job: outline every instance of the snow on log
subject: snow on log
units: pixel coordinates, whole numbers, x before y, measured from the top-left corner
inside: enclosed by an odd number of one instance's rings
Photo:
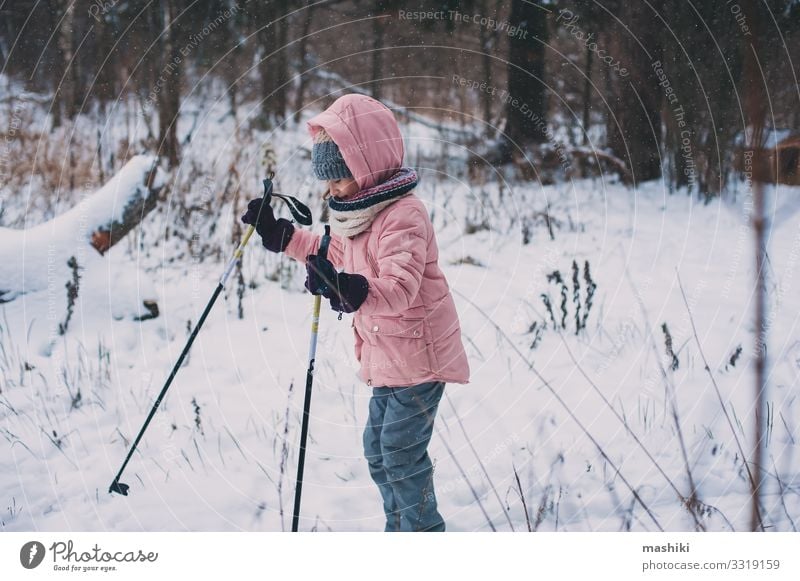
[[[66,292],[67,298],[76,294],[80,272],[101,259],[96,252],[103,254],[121,239],[154,208],[165,182],[163,173],[158,169],[156,156],[141,155],[133,158],[103,187],[70,210],[47,222],[25,230],[0,228],[0,303],[7,303],[22,295],[46,290],[55,294]],[[145,306],[144,316],[157,314],[157,308],[151,300],[151,306]]]
[[[155,207],[159,193],[163,185],[163,175],[159,175],[155,157],[147,156],[136,156],[127,163],[118,174],[111,179],[105,186],[72,211],[88,220],[90,234],[90,244],[102,255],[112,246],[118,242],[146,216]]]

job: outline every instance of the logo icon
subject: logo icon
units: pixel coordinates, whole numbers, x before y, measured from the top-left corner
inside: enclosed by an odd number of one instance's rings
[[[23,567],[27,569],[33,569],[40,565],[45,556],[45,548],[43,544],[37,541],[31,541],[24,544],[20,552],[20,561]]]

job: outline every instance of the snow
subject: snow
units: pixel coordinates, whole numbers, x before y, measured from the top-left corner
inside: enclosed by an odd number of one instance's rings
[[[50,354],[59,322],[63,322],[67,306],[66,281],[72,280],[73,274],[68,262],[72,257],[77,261],[80,280],[79,284],[81,300],[100,309],[102,304],[114,320],[130,314],[136,316],[144,314],[143,299],[151,298],[153,291],[145,279],[139,282],[137,269],[127,260],[108,260],[102,257],[89,245],[92,233],[112,220],[122,222],[124,208],[134,199],[148,195],[143,178],[153,167],[155,156],[140,155],[133,158],[97,192],[85,192],[80,203],[52,220],[27,229],[0,228],[0,288],[7,292],[2,299],[10,300],[19,295],[26,295],[22,303],[26,311],[28,338],[36,350],[45,355]],[[165,175],[159,168],[153,182],[154,188],[163,186]]]
[[[144,177],[153,167],[155,156],[134,156],[106,185],[96,192],[85,192],[83,201],[51,221],[26,229],[0,228],[0,278],[5,281],[18,281],[22,277],[20,288],[25,292],[37,291],[47,287],[46,269],[25,269],[25,264],[48,264],[44,257],[51,257],[55,262],[64,263],[77,248],[88,247],[93,232],[112,221],[122,222],[124,209],[128,203],[138,197],[144,197],[147,193],[144,183]],[[164,171],[158,170],[153,186],[157,188],[163,185]],[[19,250],[23,252],[16,257],[12,250]]]
[[[781,142],[788,138],[793,136],[795,132],[791,129],[785,128],[774,128],[768,127],[762,129],[761,142],[764,149],[769,149],[778,147]],[[743,147],[749,143],[751,131],[737,133],[735,142],[737,146]]]
[[[513,180],[482,185],[440,168],[441,139],[431,127],[411,121],[403,127],[423,179],[417,192],[434,215],[442,267],[454,292],[472,370],[471,384],[447,386],[430,449],[435,466],[437,496],[449,531],[489,530],[475,494],[498,530],[509,530],[505,508],[516,531],[528,530],[514,473],[516,468],[532,522],[540,530],[695,530],[673,486],[685,497],[691,492],[671,403],[673,393],[689,466],[700,500],[712,509],[702,522],[710,530],[748,529],[748,486],[736,439],[751,456],[753,421],[753,255],[744,196],[705,204],[651,182],[634,191],[600,179],[543,187]],[[0,307],[0,528],[11,531],[46,530],[286,530],[290,527],[312,301],[302,288],[303,270],[261,248],[256,238],[247,249],[243,267],[248,287],[243,298],[244,319],[239,319],[234,279],[217,302],[121,481],[132,486],[127,498],[106,491],[212,292],[233,248],[229,226],[237,219],[230,198],[192,229],[226,252],[187,255],[175,238],[163,235],[179,214],[178,199],[146,218],[133,244],[118,243],[104,258],[87,251],[78,303],[66,336],[54,336],[51,312],[62,314],[66,295],[40,274],[54,251],[61,269],[71,233],[118,208],[117,198],[151,162],[144,156],[106,186],[97,206],[82,205],[24,233],[0,228],[0,249],[24,237],[25,288],[38,289]],[[381,504],[362,455],[361,440],[370,390],[357,379],[349,317],[322,311],[301,520],[302,530],[382,530]],[[800,236],[793,200],[800,191],[782,186],[770,192],[769,338],[771,423],[764,509],[771,530],[790,531],[800,521],[798,398],[800,371],[799,293],[795,292]],[[312,201],[315,220],[319,215],[318,186],[309,180],[304,121],[236,138],[235,121],[219,101],[203,110],[178,177],[184,179],[200,166],[210,187],[189,189],[197,203],[223,188],[231,160],[240,155],[243,197],[260,195],[258,157],[263,142],[274,143],[279,160],[277,190]],[[575,336],[570,282],[568,329],[547,328],[533,351],[529,325],[549,319],[540,295],[548,292],[559,317],[560,289],[545,276],[557,268],[570,281],[572,260],[589,263],[597,288],[585,332]],[[534,221],[531,243],[523,246],[518,219],[548,206],[559,223],[552,241],[544,224]],[[144,298],[156,298],[162,315],[141,323],[131,319]],[[465,235],[464,224],[478,202],[490,226]],[[660,325],[667,323],[680,366],[671,372]],[[469,152],[450,142],[448,167],[457,167]],[[636,502],[622,477],[636,490],[656,521]],[[726,365],[738,345],[744,350],[735,366]],[[702,358],[704,354],[720,391],[718,397]],[[692,309],[690,320],[678,280]],[[238,123],[252,111],[243,106]]]

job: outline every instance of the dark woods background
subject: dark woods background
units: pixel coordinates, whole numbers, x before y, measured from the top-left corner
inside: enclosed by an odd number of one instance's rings
[[[160,152],[172,166],[180,162],[182,146],[191,136],[179,135],[175,119],[184,100],[220,86],[234,114],[243,103],[259,103],[246,117],[246,126],[262,129],[296,121],[296,113],[315,100],[315,108],[328,104],[344,88],[363,91],[437,123],[445,121],[462,126],[461,139],[474,149],[472,176],[481,176],[481,166],[516,164],[523,176],[551,182],[608,170],[630,183],[664,177],[671,188],[686,186],[689,191],[710,198],[721,194],[730,179],[747,124],[744,78],[762,78],[767,127],[792,131],[800,127],[796,62],[800,62],[800,3],[789,0],[640,0],[501,1],[497,0],[365,1],[302,2],[298,1],[193,0],[17,0],[0,4],[0,62],[5,73],[49,102],[52,127],[57,128],[83,112],[106,116],[123,101],[137,103],[151,130],[149,147]],[[746,51],[757,52],[758,75],[744,76]]]

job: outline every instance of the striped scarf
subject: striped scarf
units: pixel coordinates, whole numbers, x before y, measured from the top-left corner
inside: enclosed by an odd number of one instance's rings
[[[416,172],[410,168],[401,168],[388,180],[370,188],[363,190],[343,200],[338,200],[332,197],[328,199],[331,229],[336,235],[351,238],[367,229],[379,212],[399,199],[411,193],[419,181]]]

